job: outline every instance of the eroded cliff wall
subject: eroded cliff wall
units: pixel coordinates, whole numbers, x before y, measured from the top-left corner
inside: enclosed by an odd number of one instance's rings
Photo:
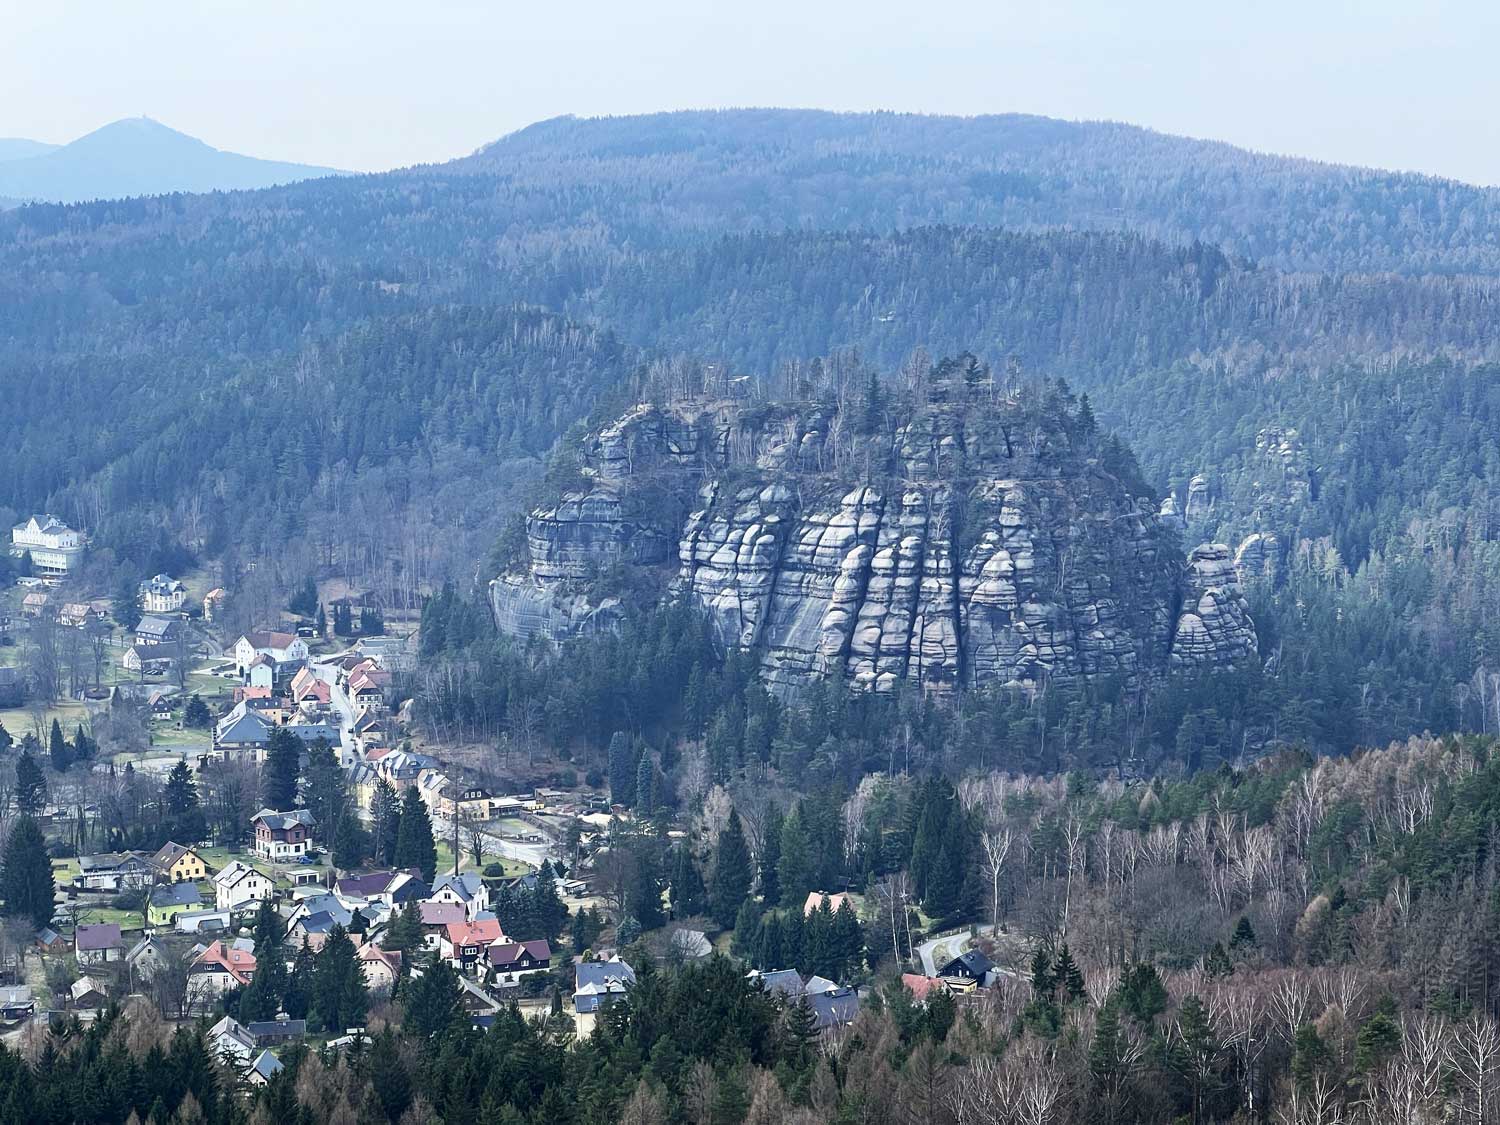
[[[975,398],[965,392],[898,412],[864,413],[856,432],[829,405],[771,406],[727,402],[638,407],[595,437],[586,454],[591,488],[533,513],[528,525],[530,567],[494,580],[492,598],[497,621],[506,632],[552,636],[606,626],[615,607],[586,593],[601,571],[624,564],[658,582],[660,596],[690,596],[706,610],[722,643],[757,652],[768,683],[789,692],[823,675],[843,678],[859,689],[888,690],[903,680],[931,689],[1114,675],[1131,678],[1229,665],[1255,656],[1255,636],[1227,547],[1206,544],[1184,559],[1176,528],[1107,467],[1110,459],[1093,433],[1064,408],[1021,396]],[[689,516],[663,524],[663,496],[690,503]]]

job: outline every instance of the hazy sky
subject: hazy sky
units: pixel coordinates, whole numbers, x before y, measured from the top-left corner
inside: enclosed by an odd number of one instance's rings
[[[1492,57],[1500,26],[1500,5],[1472,0],[1310,0],[1225,4],[1202,0],[994,0],[988,2],[845,0],[479,2],[475,0],[4,0],[0,5],[0,135],[64,142],[115,118],[145,114],[223,149],[364,171],[450,158],[536,120],[561,114],[631,113],[673,108],[770,105],[963,113],[1029,112],[1069,118],[1108,118],[1273,151],[1500,183],[1500,71]]]

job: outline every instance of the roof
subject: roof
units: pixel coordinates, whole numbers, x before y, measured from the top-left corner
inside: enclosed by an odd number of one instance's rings
[[[70,986],[70,994],[72,999],[75,1003],[90,992],[96,992],[103,996],[104,991],[101,985],[93,978],[86,975],[81,977]]]
[[[849,903],[851,910],[854,909],[854,904],[846,892],[830,893],[819,891],[812,891],[808,895],[804,905],[804,916],[821,908],[822,901],[827,900],[830,911],[836,913],[845,902]]]
[[[265,876],[262,872],[250,865],[240,860],[234,860],[213,876],[213,882],[217,885],[227,888],[233,886],[248,875],[253,874]]]
[[[247,640],[255,649],[287,649],[297,639],[295,634],[290,632],[267,630],[255,630],[243,635],[243,639]]]
[[[551,960],[550,944],[542,938],[523,942],[495,943],[490,945],[486,955],[491,965],[503,965],[515,963],[520,960],[523,954],[530,956],[534,960]]]
[[[252,823],[263,822],[271,830],[288,830],[299,825],[311,827],[317,823],[308,809],[296,809],[282,812],[266,808],[260,810],[251,817]]]
[[[589,987],[601,990],[612,985],[634,984],[636,979],[633,969],[626,962],[619,960],[581,962],[576,967],[576,978],[575,993]],[[610,989],[616,991],[622,989]]]
[[[346,876],[337,880],[334,887],[338,894],[364,897],[371,897],[384,893],[402,872],[391,870],[378,871]]]
[[[283,1069],[283,1064],[268,1050],[263,1050],[256,1058],[251,1065],[251,1070],[268,1080]]]
[[[231,921],[231,913],[227,910],[204,909],[196,911],[186,912],[177,916],[176,927],[180,932],[189,933],[211,932],[228,928]]]
[[[281,1036],[305,1036],[308,1022],[304,1019],[285,1019],[283,1020],[257,1021],[246,1024],[245,1029],[252,1035],[258,1039],[264,1036],[276,1035]]]
[[[244,1026],[232,1017],[226,1015],[211,1027],[209,1034],[209,1039],[217,1044],[220,1039],[228,1039],[249,1050],[255,1048],[255,1042],[253,1037]]]
[[[189,882],[176,882],[154,889],[151,898],[151,907],[156,908],[175,906],[201,906],[202,897],[196,884]]]
[[[75,930],[75,945],[77,949],[87,951],[98,951],[123,947],[120,924],[116,923],[81,924]]]
[[[803,988],[800,976],[793,968],[767,972],[753,971],[748,975],[753,979],[758,979],[767,993],[779,993],[779,994],[794,998],[802,994]]]
[[[247,700],[243,700],[217,723],[214,739],[216,744],[233,743],[265,743],[269,741],[272,725],[268,720],[246,706]]]
[[[819,1031],[853,1022],[859,1011],[859,995],[852,989],[838,989],[810,997],[809,1002],[813,1010],[815,1026]]]
[[[447,874],[435,879],[432,888],[432,896],[436,895],[445,888],[449,888],[464,902],[471,901],[480,894],[483,886],[481,877],[473,872],[466,872],[459,875]]]
[[[28,520],[13,526],[13,530],[25,531],[35,525],[36,529],[44,533],[72,531],[68,525],[57,517],[47,514],[32,514]]]
[[[971,949],[951,960],[939,969],[938,976],[966,975],[981,979],[995,967],[993,962],[980,951]]]
[[[32,1003],[34,998],[31,988],[26,985],[0,987],[0,1007],[12,1007]]]
[[[152,867],[152,860],[141,853],[126,851],[128,852],[104,853],[78,857],[80,871],[85,874],[98,873],[103,874],[126,867]]]
[[[445,926],[455,923],[462,922],[467,918],[462,903],[425,901],[419,904],[420,918],[423,925]]]
[[[917,1002],[924,1002],[933,990],[947,991],[948,987],[943,981],[937,978],[930,978],[920,974],[904,973],[901,977],[901,983]]]
[[[478,945],[489,945],[504,938],[499,921],[494,919],[484,919],[471,922],[453,922],[446,925],[446,936],[448,941],[455,946]]]
[[[803,993],[809,997],[839,990],[840,986],[833,981],[817,975],[812,975],[805,983],[803,987]]]
[[[460,991],[463,995],[460,1000],[470,1000],[477,1001],[491,1011],[498,1011],[501,1004],[466,976],[459,976]]]
[[[167,842],[154,855],[153,860],[157,865],[165,869],[169,868],[185,856],[191,854],[196,854],[193,849],[173,842]]]
[[[193,967],[227,972],[238,982],[242,984],[248,983],[256,968],[256,959],[253,953],[228,947],[220,940],[215,940],[194,960]]]
[[[147,614],[142,617],[135,630],[137,636],[144,634],[148,636],[163,636],[180,629],[180,623],[175,619],[156,614]]]
[[[356,954],[357,960],[364,962],[378,961],[386,965],[393,973],[399,971],[402,960],[401,950],[386,950],[373,941],[369,941],[360,947]]]

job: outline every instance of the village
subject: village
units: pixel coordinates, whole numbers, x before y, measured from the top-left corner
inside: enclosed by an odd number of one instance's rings
[[[269,1080],[289,1042],[340,1049],[366,1034],[364,1016],[436,964],[452,969],[466,1017],[482,1029],[508,1004],[585,1039],[607,1007],[633,987],[636,973],[620,947],[630,941],[679,962],[730,951],[732,934],[674,887],[669,918],[649,935],[621,916],[625,895],[604,885],[621,878],[608,861],[613,834],[630,829],[634,811],[612,801],[605,786],[567,775],[550,785],[509,786],[495,769],[476,769],[417,739],[403,687],[421,660],[411,621],[388,621],[374,596],[304,597],[297,611],[231,636],[219,628],[228,594],[219,586],[193,595],[183,581],[161,573],[139,583],[137,620],[126,630],[111,599],[72,600],[68,572],[84,548],[82,538],[53,516],[36,516],[13,529],[12,554],[26,557],[17,615],[5,623],[31,655],[61,634],[81,634],[111,659],[77,693],[95,718],[125,711],[143,716],[147,742],[138,752],[76,761],[32,812],[46,836],[57,890],[54,912],[30,939],[9,932],[0,1013],[6,1039],[25,1040],[58,1019],[91,1020],[115,1004],[150,1002],[168,1019],[206,1022],[211,1046],[252,1085]],[[837,960],[847,980],[780,967],[748,969],[748,976],[786,1004],[803,1003],[818,1034],[833,1034],[853,1021],[868,990],[862,952]],[[925,971],[900,978],[917,1003],[993,983],[1000,971],[963,933],[926,943],[915,958]],[[365,995],[357,1022],[332,1023],[285,983],[307,973],[330,942],[349,951]],[[148,827],[111,821],[97,795],[122,778],[149,778],[191,798],[150,808],[172,835],[153,847],[94,850],[76,844],[101,839],[156,841]],[[70,726],[15,698],[26,665],[0,666],[10,674],[9,752],[57,759],[56,736]],[[827,926],[870,908],[852,893],[812,891],[799,911],[809,927]],[[279,983],[269,1004],[249,999],[267,973]],[[277,770],[289,774],[277,800],[266,803]],[[88,744],[87,722],[64,747]]]

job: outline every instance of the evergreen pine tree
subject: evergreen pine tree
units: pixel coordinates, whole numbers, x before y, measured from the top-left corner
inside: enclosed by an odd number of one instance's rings
[[[758,859],[759,891],[763,903],[768,907],[773,907],[780,902],[779,866],[781,851],[781,838],[783,826],[783,815],[776,809],[767,819],[761,853]]]
[[[705,887],[696,862],[686,845],[679,845],[674,851],[675,856],[670,891],[674,917],[680,919],[692,917],[702,912],[704,907]]]
[[[781,905],[800,912],[812,887],[812,870],[811,845],[803,823],[801,808],[797,806],[785,817],[782,827],[778,868],[778,878]]]
[[[0,860],[0,895],[3,899],[0,909],[4,916],[27,920],[37,928],[47,926],[54,914],[56,891],[51,862],[43,835],[35,820],[29,815],[22,815],[14,824],[7,839],[3,856]]]
[[[708,889],[710,915],[723,929],[733,925],[740,906],[748,897],[753,876],[750,854],[738,813],[731,811],[728,823],[720,833],[715,852],[713,870]]]
[[[1030,976],[1033,997],[1039,999],[1050,999],[1054,994],[1057,982],[1052,970],[1052,962],[1050,954],[1044,946],[1038,946],[1032,957]]]
[[[607,751],[609,781],[612,803],[628,808],[633,807],[635,800],[635,787],[637,776],[637,769],[632,742],[628,734],[617,730],[611,737]]]
[[[1235,927],[1230,940],[1230,949],[1242,954],[1257,947],[1258,943],[1254,930],[1247,916],[1241,916]]]
[[[277,811],[287,811],[297,808],[298,781],[301,771],[302,740],[284,727],[278,726],[271,731],[267,746],[265,763],[262,768],[262,786],[261,799],[265,807]]]
[[[437,852],[428,811],[415,786],[408,786],[402,804],[394,860],[396,867],[417,869],[428,884],[435,878],[437,865]]]
[[[787,1008],[784,1025],[789,1048],[788,1053],[795,1066],[805,1070],[815,1059],[817,1038],[816,1017],[809,998],[803,993]]]
[[[1231,975],[1234,971],[1234,966],[1226,950],[1220,942],[1215,942],[1204,959],[1204,970],[1210,978],[1221,978]]]
[[[395,861],[402,803],[394,787],[385,777],[376,780],[370,802],[372,842],[373,851],[378,862],[387,865],[394,865]]]
[[[1,721],[0,723],[0,753],[10,750],[14,742],[12,737]]]
[[[71,757],[75,761],[91,762],[97,753],[97,744],[80,723],[76,728],[71,744]]]
[[[756,958],[761,935],[760,912],[754,900],[748,896],[741,905],[736,917],[731,948],[735,956],[758,965]]]
[[[184,711],[183,721],[185,726],[196,729],[204,729],[212,725],[212,715],[207,705],[198,694],[194,693],[189,699]]]
[[[348,1028],[362,1025],[369,1001],[361,968],[356,958],[353,942],[342,926],[336,924],[314,958],[310,1023],[320,1029],[338,1033]]]
[[[41,811],[47,800],[48,788],[45,776],[29,749],[23,749],[17,761],[15,783],[15,800],[18,810],[24,815],[33,816]]]
[[[1168,1065],[1181,1077],[1188,1087],[1191,1104],[1191,1120],[1195,1125],[1210,1118],[1205,1112],[1205,1103],[1212,1099],[1219,1091],[1222,1044],[1205,1006],[1197,995],[1186,996],[1179,1007],[1176,1036],[1167,1055]]]
[[[65,772],[72,763],[72,756],[70,748],[62,732],[58,719],[54,718],[51,725],[49,750],[52,768],[60,773]]]
[[[286,924],[271,898],[264,898],[259,901],[253,925],[254,951],[258,965],[261,960],[281,959],[281,950],[286,934]]]
[[[427,1040],[452,1027],[459,1015],[459,982],[452,966],[435,952],[422,967],[422,976],[413,979],[402,994],[402,1006],[405,1012],[401,1030],[422,1040]]]
[[[413,900],[394,914],[381,941],[383,949],[399,951],[402,955],[402,968],[407,968],[411,963],[416,951],[421,948],[424,938],[419,905]]]
[[[635,785],[635,809],[641,816],[650,816],[654,810],[654,766],[650,753],[642,753],[638,764]]]
[[[1086,999],[1087,993],[1082,973],[1065,942],[1059,950],[1052,974],[1053,979],[1069,1001],[1080,1001]]]
[[[753,960],[755,967],[768,972],[789,967],[782,940],[782,924],[779,912],[772,910],[765,915],[760,924],[757,946]]]
[[[1128,1086],[1135,1069],[1134,1056],[1121,1024],[1119,1006],[1112,996],[1098,1011],[1094,1031],[1088,1054],[1088,1068],[1101,1102],[1101,1118],[1109,1125],[1124,1119]]]
[[[833,946],[836,951],[838,976],[834,979],[845,982],[851,974],[861,973],[864,969],[866,954],[863,933],[849,899],[845,898],[833,918]]]

